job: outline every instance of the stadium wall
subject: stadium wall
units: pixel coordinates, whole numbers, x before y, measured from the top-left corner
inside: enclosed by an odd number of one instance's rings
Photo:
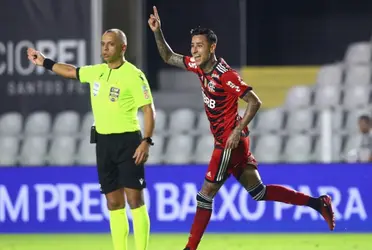
[[[28,167],[22,168],[8,167],[0,168],[0,233],[85,233],[108,232],[109,228],[105,197],[100,194],[95,167],[71,167]],[[318,164],[304,165],[274,164],[260,166],[261,173],[266,183],[276,183],[283,184],[316,196],[323,193],[329,193],[333,198],[337,221],[336,232],[372,232],[372,184],[371,180],[372,170],[371,165],[355,164]],[[215,199],[212,221],[208,228],[209,232],[328,232],[328,227],[317,213],[306,207],[295,207],[291,205],[269,202],[255,202],[237,183],[234,179],[230,178],[222,188]],[[148,188],[145,193],[146,201],[150,214],[152,232],[188,232],[194,215],[196,194],[202,183],[206,167],[202,165],[163,166],[157,165],[147,167]]]
[[[304,86],[308,86],[315,85],[317,80],[317,75],[320,69],[320,66],[310,65],[312,66],[270,66],[252,67],[246,66],[241,68],[240,71],[242,77],[246,83],[252,86],[254,90],[263,101],[262,108],[273,108],[281,106],[285,104],[285,100],[290,89],[299,85]],[[239,107],[245,107],[246,103],[242,100],[239,100]]]

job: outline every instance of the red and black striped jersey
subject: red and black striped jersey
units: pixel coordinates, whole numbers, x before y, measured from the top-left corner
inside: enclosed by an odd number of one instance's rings
[[[202,92],[206,115],[210,123],[210,129],[215,139],[216,144],[224,147],[227,140],[233,130],[238,124],[242,118],[238,112],[238,100],[244,96],[249,91],[253,89],[245,83],[237,72],[230,67],[222,58],[219,58],[217,63],[210,73],[205,73],[197,66],[193,57],[184,56],[184,63],[187,70],[196,73],[200,79]],[[248,127],[243,130],[244,135],[248,135]]]

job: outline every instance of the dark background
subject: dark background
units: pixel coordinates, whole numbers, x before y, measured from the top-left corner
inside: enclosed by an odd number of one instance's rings
[[[85,61],[86,64],[91,62],[91,24],[90,7],[90,0],[81,0],[77,1],[73,0],[54,1],[46,0],[0,0],[0,10],[2,10],[0,17],[0,42],[5,45],[9,43],[15,44],[12,49],[7,48],[0,53],[0,64],[6,65],[14,68],[17,61],[24,67],[30,64],[27,58],[27,47],[23,46],[20,52],[17,55],[17,44],[31,44],[28,46],[36,46],[36,42],[42,40],[57,43],[64,40],[85,41]],[[90,109],[89,96],[89,89],[88,85],[82,85],[78,81],[62,78],[49,72],[44,74],[37,74],[36,69],[27,75],[21,75],[16,70],[11,74],[6,71],[0,75],[0,113],[11,111],[16,111],[27,114],[37,110],[45,110],[53,114],[70,109],[77,110],[82,113],[86,112]],[[76,65],[78,56],[76,48],[69,48],[65,50],[74,55],[74,61],[66,62]],[[12,95],[8,94],[8,89],[12,82],[14,83],[14,89],[18,89],[17,94]],[[59,95],[55,90],[47,91],[47,89],[55,89],[57,85],[61,86],[61,91]],[[27,91],[28,87],[34,89],[35,86],[39,86],[42,91]],[[8,60],[10,54],[14,60]],[[59,58],[53,58],[55,61]]]
[[[372,1],[321,0],[307,1],[276,1],[265,0],[261,1],[247,1],[247,34],[248,44],[247,59],[248,65],[317,65],[332,62],[336,60],[341,60],[348,45],[353,42],[370,39],[372,28]]]
[[[246,46],[243,62],[248,66],[271,65],[320,65],[337,61],[342,59],[348,45],[353,42],[370,40],[372,28],[372,1],[330,0],[297,1],[291,0],[284,1],[266,0],[245,0],[246,10],[245,30]],[[184,1],[162,0],[147,0],[145,8],[146,18],[151,14],[153,5],[157,5],[162,22],[162,27],[167,40],[174,50],[180,53],[189,53],[190,38],[189,33],[190,29],[199,25],[212,28],[217,34],[219,39],[217,54],[223,57],[233,66],[241,66],[241,56],[244,51],[240,51],[240,28],[240,19],[239,0],[194,0]],[[156,75],[159,69],[169,67],[163,63],[158,54],[152,32],[146,26],[146,70],[152,83],[156,82]]]

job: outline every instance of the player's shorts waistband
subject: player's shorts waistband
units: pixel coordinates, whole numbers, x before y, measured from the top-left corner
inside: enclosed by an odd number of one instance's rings
[[[141,137],[141,131],[133,131],[129,132],[117,133],[105,134],[101,134],[97,132],[97,138],[102,140],[122,140],[127,139],[133,137]]]
[[[114,137],[123,136],[137,134],[141,134],[141,131],[137,130],[138,131],[131,131],[119,133],[112,133],[106,134],[102,134],[98,132],[96,133],[100,136],[107,137]]]

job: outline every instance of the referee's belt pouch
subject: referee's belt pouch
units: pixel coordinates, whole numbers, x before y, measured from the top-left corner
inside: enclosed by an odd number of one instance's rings
[[[93,144],[97,143],[97,135],[96,128],[95,126],[91,126],[90,139],[90,143]]]

